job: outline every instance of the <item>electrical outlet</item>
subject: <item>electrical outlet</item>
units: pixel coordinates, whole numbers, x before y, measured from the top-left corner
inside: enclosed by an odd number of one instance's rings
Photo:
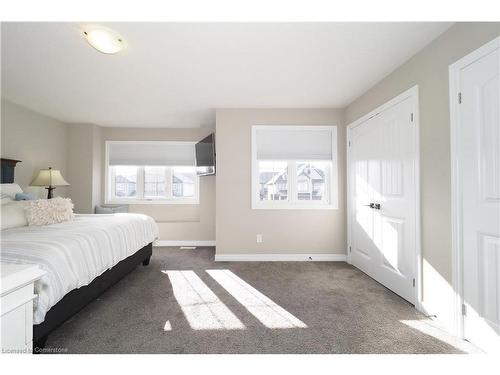
[[[257,234],[256,237],[256,242],[258,243],[262,243],[263,241],[262,234]]]

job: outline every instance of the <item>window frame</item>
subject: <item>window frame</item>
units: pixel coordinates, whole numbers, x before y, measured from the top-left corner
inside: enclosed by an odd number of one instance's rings
[[[144,198],[145,178],[145,167],[155,167],[146,165],[142,166],[133,166],[137,168],[137,197],[131,198],[117,198],[114,196],[113,169],[109,164],[109,149],[111,144],[122,143],[143,143],[147,142],[156,143],[169,143],[173,144],[180,143],[189,143],[194,145],[196,142],[160,141],[105,141],[105,189],[104,193],[105,197],[105,204],[122,204],[153,205],[160,204],[167,205],[184,204],[199,205],[200,185],[199,176],[195,176],[194,198],[177,198],[173,196],[173,168],[178,167],[187,167],[185,166],[162,166],[166,168],[166,187],[167,197],[160,197],[158,198],[152,197]],[[196,174],[195,166],[193,166],[193,170]]]
[[[252,209],[338,209],[338,193],[339,189],[337,143],[337,126],[331,125],[252,125],[251,146],[251,201]],[[257,130],[315,130],[319,131],[330,130],[332,138],[332,160],[309,160],[257,159]],[[328,186],[325,192],[329,198],[317,201],[309,200],[299,200],[297,194],[298,194],[297,175],[297,164],[304,162],[308,163],[321,162],[326,162],[330,163],[325,180]],[[259,161],[278,161],[287,163],[288,183],[288,199],[279,201],[260,201]]]

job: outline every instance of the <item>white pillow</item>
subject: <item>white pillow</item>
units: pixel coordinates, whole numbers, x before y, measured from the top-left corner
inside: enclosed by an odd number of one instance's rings
[[[13,200],[9,194],[4,193],[0,193],[1,205],[8,204],[6,203],[11,203]]]
[[[14,183],[2,183],[4,184],[0,184],[0,193],[2,194],[2,198],[5,195],[10,196],[11,199],[14,200],[17,193],[22,193],[23,191],[19,185]]]
[[[27,201],[26,212],[26,217],[29,225],[32,226],[49,225],[71,220],[74,218],[73,208],[74,206],[70,198],[57,197],[50,199],[42,199],[30,201]]]
[[[13,202],[1,205],[1,230],[6,229],[27,226],[28,224],[25,211],[25,207],[27,206],[27,201],[13,201]]]

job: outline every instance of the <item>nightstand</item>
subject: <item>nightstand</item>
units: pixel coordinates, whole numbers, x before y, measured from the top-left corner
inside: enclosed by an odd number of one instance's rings
[[[1,310],[1,343],[2,353],[32,353],[33,323],[33,300],[37,297],[34,293],[34,282],[40,278],[45,274],[38,266],[6,263],[1,262],[1,270],[0,302]]]

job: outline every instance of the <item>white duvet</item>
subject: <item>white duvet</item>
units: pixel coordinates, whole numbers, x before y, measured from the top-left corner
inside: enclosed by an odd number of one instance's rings
[[[111,214],[109,215],[76,215],[74,220],[58,224],[43,226],[26,226],[1,231],[1,242],[0,261],[5,262],[23,264],[35,264],[48,273],[44,277],[35,283],[35,292],[39,296],[35,304],[34,315],[34,325],[43,322],[47,311],[72,290],[89,284],[93,279],[143,247],[158,238],[158,226],[151,217],[140,214]]]

